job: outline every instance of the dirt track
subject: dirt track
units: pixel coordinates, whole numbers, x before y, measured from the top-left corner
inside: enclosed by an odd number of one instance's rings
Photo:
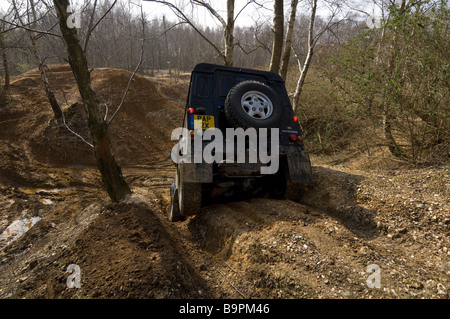
[[[1,132],[0,199],[0,234],[15,220],[38,216],[40,220],[18,239],[10,243],[0,240],[0,298],[447,298],[450,285],[450,203],[450,167],[391,170],[356,170],[350,167],[329,166],[324,159],[312,157],[315,182],[312,188],[304,189],[301,203],[263,198],[219,204],[204,208],[200,214],[181,223],[169,223],[166,218],[169,201],[169,188],[175,170],[167,158],[171,145],[168,127],[177,126],[176,116],[182,107],[183,95],[170,93],[175,88],[184,92],[186,82],[176,83],[169,79],[157,79],[156,85],[144,78],[137,79],[135,89],[130,92],[130,101],[115,124],[113,138],[116,154],[134,193],[129,200],[112,205],[102,188],[88,148],[60,127],[50,122],[51,116],[37,85],[36,73],[29,73],[13,82],[13,99],[6,109],[0,111]],[[106,69],[93,71],[94,85],[102,100],[120,100],[120,88],[125,85],[128,73]],[[72,125],[85,134],[71,77],[65,67],[53,69],[66,94],[72,97],[67,106]],[[73,263],[81,268],[81,288],[68,289],[66,281],[70,274],[65,271]],[[369,265],[378,265],[380,269],[380,288],[370,288],[367,281],[372,274],[366,271]],[[172,102],[164,93],[179,97]],[[57,138],[58,144],[49,146]]]

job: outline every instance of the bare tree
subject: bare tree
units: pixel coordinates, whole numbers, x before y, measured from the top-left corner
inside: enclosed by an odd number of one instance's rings
[[[143,60],[144,53],[145,39],[145,19],[143,11],[142,6],[140,6],[141,11],[141,15],[142,33],[141,51],[139,60],[135,68],[128,81],[128,83],[120,103],[111,117],[107,122],[108,127],[109,126],[116,116],[121,109],[121,108],[125,101],[127,96],[133,79],[135,75],[139,69],[142,64]],[[107,115],[107,111],[103,119],[106,121]]]
[[[42,58],[38,49],[37,41],[39,36],[48,32],[41,33],[37,31],[37,25],[38,19],[36,5],[34,0],[27,0],[26,11],[22,13],[16,0],[10,0],[15,13],[15,18],[18,22],[17,25],[25,29],[31,42],[31,46],[35,62],[40,72],[41,78],[47,97],[56,119],[59,120],[62,118],[62,111],[60,105],[57,100],[54,91],[50,85],[46,70],[46,65],[43,58]]]
[[[223,28],[224,47],[225,47],[224,51],[219,53],[224,60],[225,65],[232,66],[233,64],[234,40],[234,31],[235,19],[234,15],[235,7],[235,0],[227,0],[227,12],[226,21],[208,2],[201,0],[191,0],[191,2],[205,8],[219,21]]]
[[[270,65],[270,71],[273,72],[278,73],[280,69],[281,57],[283,49],[284,25],[284,0],[274,0],[274,4],[273,27],[273,43],[271,60]]]
[[[232,66],[233,64],[234,39],[234,29],[235,21],[234,12],[235,4],[235,0],[227,0],[227,21],[224,27],[225,52],[225,65]]]
[[[0,107],[4,106],[6,103],[7,96],[9,91],[10,83],[10,78],[9,65],[6,50],[7,50],[5,42],[5,25],[3,22],[0,26],[0,47],[2,58],[3,69],[4,77],[4,81],[3,86],[1,83],[0,85]]]
[[[291,2],[290,15],[288,23],[288,28],[286,34],[284,45],[284,51],[282,56],[280,74],[283,79],[286,80],[291,53],[292,39],[295,24],[298,2],[298,0],[292,0]]]
[[[298,54],[294,50],[295,57],[297,58],[299,69],[300,75],[297,83],[296,90],[294,94],[293,103],[294,110],[297,111],[297,109],[299,102],[300,95],[302,91],[303,86],[314,51],[315,42],[314,33],[314,27],[316,15],[317,5],[317,0],[313,0],[308,31],[308,46],[306,58],[303,64]]]
[[[234,42],[234,28],[236,19],[246,6],[253,2],[249,0],[245,6],[235,16],[235,0],[227,0],[227,6],[226,10],[227,14],[225,18],[206,0],[190,0],[191,4],[196,7],[200,7],[205,9],[219,22],[223,29],[223,35],[224,49],[222,50],[220,45],[217,44],[205,34],[202,30],[187,14],[181,7],[169,1],[157,0],[143,0],[158,3],[168,6],[180,19],[192,27],[207,43],[211,45],[218,54],[218,55],[223,61],[225,65],[232,66],[233,64]]]
[[[10,85],[10,81],[9,68],[8,61],[6,53],[6,49],[5,42],[3,38],[3,35],[0,35],[0,49],[2,53],[2,60],[4,76],[4,82],[3,86],[0,87],[0,107],[5,105],[6,103],[6,98],[8,94]]]
[[[131,193],[130,189],[122,174],[121,168],[117,163],[112,153],[107,123],[102,115],[101,108],[96,94],[92,87],[91,79],[86,58],[76,29],[68,27],[67,22],[69,16],[67,12],[67,8],[70,4],[68,0],[53,0],[57,15],[59,19],[59,25],[66,45],[70,65],[74,74],[79,91],[83,100],[88,119],[88,126],[91,133],[97,165],[101,175],[103,183],[110,197],[114,201],[118,201],[124,198]]]
[[[314,54],[317,49],[316,47],[318,42],[325,32],[331,30],[333,26],[334,26],[344,19],[335,20],[340,12],[340,6],[338,2],[333,2],[327,3],[330,5],[331,13],[326,24],[317,32],[315,32],[315,27],[317,8],[318,0],[312,0],[312,4],[309,23],[308,30],[307,52],[304,61],[292,46],[293,51],[298,63],[299,75],[296,88],[293,99],[293,107],[295,112],[297,112],[302,91],[309,68]]]

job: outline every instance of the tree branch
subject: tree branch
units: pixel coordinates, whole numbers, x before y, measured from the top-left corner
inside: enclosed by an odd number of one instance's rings
[[[239,41],[238,43],[235,43],[234,46],[236,46],[240,48],[243,52],[244,54],[248,55],[252,53],[261,48],[265,49],[261,46],[257,46],[253,48],[248,50],[248,51],[244,49],[242,45],[241,45]]]
[[[217,11],[212,8],[209,4],[203,1],[197,0],[191,0],[191,2],[195,3],[200,6],[202,6],[208,10],[211,14],[217,18],[224,28],[228,25],[227,24],[225,20],[219,15]]]
[[[87,33],[83,49],[84,52],[86,52],[88,42],[93,31],[109,12],[110,12],[117,2],[117,0],[115,0],[111,6],[103,15]],[[95,11],[95,3],[94,5],[94,9]],[[98,1],[94,2],[96,3]]]
[[[142,32],[142,42],[141,46],[140,59],[137,65],[129,79],[127,86],[120,103],[116,110],[110,119],[107,123],[107,126],[109,126],[120,110],[127,97],[132,81],[136,73],[142,64],[144,52],[145,36],[145,18],[143,12],[142,5],[140,6],[141,10],[141,14]]]
[[[179,18],[183,20],[187,23],[209,44],[210,44],[223,60],[226,61],[226,58],[222,50],[218,48],[215,44],[204,35],[193,23],[183,12],[181,12],[183,11],[173,4],[167,1],[159,0],[143,0],[145,1],[159,3],[168,6]]]
[[[65,116],[63,111],[60,106],[61,116],[63,121],[63,125],[67,128],[67,130],[79,138],[86,144],[92,148],[94,148],[94,146],[86,140],[79,134],[71,129],[68,125],[66,121]],[[54,74],[51,70],[47,65],[43,66],[49,71],[56,83],[59,83]],[[63,91],[61,87],[59,87],[67,106],[68,105],[69,107],[69,104],[67,100],[65,92]]]
[[[55,36],[61,38],[61,35],[54,33],[46,31],[38,30],[31,28],[29,28],[25,26],[10,22],[1,18],[0,17],[0,21],[8,24],[14,26],[14,28],[6,31],[1,32],[3,33],[17,28],[20,28],[26,30],[30,32],[33,32],[44,35],[48,35]]]

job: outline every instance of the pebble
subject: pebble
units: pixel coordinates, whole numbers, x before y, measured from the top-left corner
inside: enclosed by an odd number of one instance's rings
[[[441,294],[446,294],[447,292],[447,290],[443,284],[439,283],[437,286],[438,292],[436,293]]]
[[[25,276],[24,277],[20,277],[16,282],[18,283],[22,283],[23,282],[29,277]]]

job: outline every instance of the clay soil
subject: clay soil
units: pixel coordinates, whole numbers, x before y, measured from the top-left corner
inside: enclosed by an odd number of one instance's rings
[[[120,203],[112,203],[103,189],[91,149],[83,140],[52,119],[52,112],[41,87],[37,69],[12,79],[10,102],[0,110],[0,279],[0,298],[42,298],[93,299],[143,298],[155,299],[186,298],[295,298],[365,299],[370,298],[421,298],[448,299],[450,286],[450,167],[446,165],[419,168],[395,167],[366,168],[362,165],[333,164],[326,158],[312,156],[314,185],[300,189],[303,198],[299,201],[258,198],[216,204],[203,208],[200,214],[178,223],[168,222],[169,191],[175,171],[168,155],[175,142],[170,139],[171,131],[180,125],[190,76],[149,78],[140,75],[134,79],[127,99],[111,126],[111,139],[116,157],[134,194]],[[67,125],[86,141],[90,141],[83,107],[72,73],[67,65],[53,65],[51,69],[52,83],[63,106]],[[92,74],[93,84],[108,118],[113,114],[122,97],[130,75],[127,71],[111,69],[93,69]],[[23,235],[12,241],[8,228],[14,221],[40,217]],[[74,263],[81,269],[81,288],[69,288],[67,268]],[[370,264],[379,266],[379,287],[374,285]]]

